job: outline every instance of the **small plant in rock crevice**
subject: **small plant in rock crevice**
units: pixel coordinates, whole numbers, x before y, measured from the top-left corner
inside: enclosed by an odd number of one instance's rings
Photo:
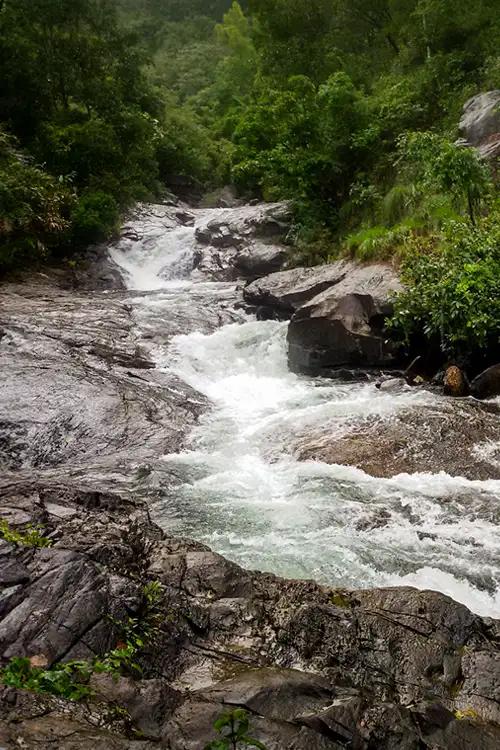
[[[122,534],[122,539],[123,545],[130,551],[124,563],[130,576],[137,579],[143,577],[148,567],[152,550],[154,545],[153,541],[149,538],[143,525],[138,520],[132,520]]]
[[[93,671],[91,662],[79,661],[72,661],[49,668],[40,667],[33,664],[34,660],[27,657],[14,657],[0,673],[0,680],[7,686],[39,693],[46,693],[74,701],[79,701],[89,696],[91,691],[87,683]]]
[[[163,595],[163,588],[157,580],[145,585],[142,592],[142,604],[138,617],[131,617],[124,623],[109,619],[121,630],[122,638],[115,648],[102,657],[97,657],[90,661],[76,660],[48,667],[46,658],[42,655],[33,657],[13,657],[0,672],[0,682],[10,687],[53,695],[73,701],[79,701],[89,697],[92,691],[89,685],[89,680],[93,674],[107,673],[117,676],[126,673],[142,673],[137,658],[143,647],[153,642],[158,633],[162,616],[159,605]]]
[[[261,750],[267,750],[264,744],[249,735],[250,727],[249,713],[242,708],[238,708],[224,713],[214,722],[214,729],[219,733],[220,737],[207,745],[204,750],[240,750],[251,747]]]
[[[42,536],[42,527],[30,525],[28,525],[21,530],[13,529],[5,519],[0,519],[0,537],[6,541],[17,546],[36,548],[46,548],[52,546],[52,542],[49,538]]]

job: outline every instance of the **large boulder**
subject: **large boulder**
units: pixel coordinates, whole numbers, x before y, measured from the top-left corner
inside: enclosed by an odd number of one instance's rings
[[[286,261],[287,257],[287,249],[281,245],[269,244],[254,242],[252,246],[245,249],[237,255],[234,262],[234,266],[242,277],[252,280],[257,279],[262,276],[281,269]]]
[[[390,266],[380,264],[368,266],[355,266],[337,283],[318,295],[298,309],[292,318],[288,332],[288,350],[289,364],[292,371],[312,375],[325,374],[339,367],[366,368],[390,367],[396,363],[394,347],[384,336],[384,321],[392,312],[391,296],[401,288],[398,276]]]
[[[489,368],[476,377],[472,382],[470,388],[471,395],[479,399],[486,399],[500,396],[500,363]]]
[[[500,89],[478,94],[468,100],[464,106],[463,115],[459,127],[462,136],[469,145],[476,147],[481,155],[488,159],[497,159],[500,155]]]
[[[285,317],[291,317],[297,309],[320,293],[339,283],[355,268],[355,264],[346,260],[341,260],[334,263],[320,266],[306,268],[302,267],[273,273],[250,284],[244,289],[244,297],[247,303],[261,307],[267,307]]]
[[[198,244],[196,252],[196,269],[204,275],[220,281],[242,278],[252,281],[260,276],[271,273],[282,268],[287,258],[287,251],[282,241],[289,227],[291,216],[289,204],[284,203],[249,205],[231,208],[207,210],[205,214],[197,224],[194,236]]]

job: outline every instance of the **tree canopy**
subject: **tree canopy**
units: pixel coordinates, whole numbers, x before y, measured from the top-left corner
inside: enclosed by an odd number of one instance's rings
[[[0,4],[0,233],[4,241],[0,261],[4,267],[53,253],[66,254],[112,233],[124,208],[135,200],[158,199],[171,186],[187,185],[195,197],[232,181],[244,196],[295,201],[295,255],[308,263],[347,253],[366,259],[404,255],[404,248],[414,237],[438,234],[450,220],[480,225],[497,200],[497,188],[491,174],[472,152],[454,146],[461,109],[469,96],[500,86],[500,18],[496,0],[307,0],[74,0],[4,0]]]

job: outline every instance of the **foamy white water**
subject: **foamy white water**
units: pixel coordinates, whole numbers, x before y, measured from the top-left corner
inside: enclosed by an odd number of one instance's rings
[[[404,474],[388,479],[373,478],[356,468],[295,460],[292,447],[298,436],[326,425],[339,436],[349,431],[353,422],[375,416],[388,418],[407,408],[431,407],[440,400],[431,393],[408,388],[398,393],[378,391],[372,384],[346,383],[300,377],[288,372],[286,361],[286,323],[247,321],[225,326],[210,334],[201,327],[166,344],[156,340],[152,348],[159,367],[169,369],[211,400],[213,406],[200,420],[184,453],[163,456],[160,461],[182,478],[180,488],[164,487],[163,496],[154,508],[156,520],[171,532],[195,538],[246,567],[271,571],[285,576],[310,577],[345,588],[408,585],[442,591],[482,615],[500,616],[500,481],[474,481],[442,474]],[[130,289],[155,292],[135,300],[139,328],[146,331],[152,315],[172,315],[176,305],[189,306],[189,299],[206,293],[208,305],[215,291],[222,297],[233,294],[232,285],[195,284],[188,279],[194,245],[194,228],[181,228],[150,247],[140,243],[114,251],[114,260],[122,266]],[[382,517],[380,524],[369,521]]]

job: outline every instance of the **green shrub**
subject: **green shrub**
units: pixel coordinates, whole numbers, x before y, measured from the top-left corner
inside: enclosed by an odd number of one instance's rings
[[[32,666],[30,659],[25,657],[14,657],[0,673],[0,680],[7,686],[39,693],[46,693],[74,701],[81,700],[91,694],[87,683],[91,673],[90,664],[86,662],[74,661],[55,666],[49,669]]]
[[[115,131],[112,125],[95,115],[90,117],[76,111],[69,122],[46,123],[42,126],[39,138],[39,153],[46,159],[49,169],[56,174],[71,175],[77,186],[81,187],[86,185],[92,176],[120,170],[122,154]]]
[[[451,222],[447,226],[442,237],[426,238],[417,238],[409,245],[401,266],[402,280],[406,290],[396,297],[392,328],[407,340],[416,332],[423,331],[428,337],[439,336],[443,350],[452,353],[469,352],[484,348],[490,345],[498,345],[500,333],[500,298],[499,289],[500,267],[500,215],[494,212],[491,217],[482,220],[477,228],[465,222]]]
[[[79,200],[72,214],[72,224],[73,238],[76,244],[83,245],[103,240],[117,228],[119,217],[118,205],[112,195],[99,191],[84,194]]]
[[[19,147],[16,141],[0,129],[0,270],[14,267],[29,260],[38,260],[47,257],[50,249],[59,243],[67,234],[69,227],[69,212],[73,202],[73,197],[63,181],[58,181],[34,164]]]
[[[417,193],[423,196],[439,193],[449,196],[457,210],[467,216],[473,224],[487,205],[493,188],[491,175],[486,164],[482,161],[476,150],[457,146],[448,139],[430,132],[408,132],[401,136],[398,142],[399,154],[398,163],[406,174],[413,179]]]
[[[390,228],[383,226],[375,226],[360,230],[347,236],[344,242],[345,249],[350,256],[364,262],[370,261],[387,259],[395,256],[400,255],[407,240],[412,234],[412,227],[402,224],[395,227]]]

